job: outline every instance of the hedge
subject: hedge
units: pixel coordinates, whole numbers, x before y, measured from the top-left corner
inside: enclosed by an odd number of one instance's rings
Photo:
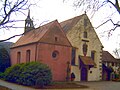
[[[52,74],[50,69],[47,65],[37,62],[28,62],[30,63],[21,64],[17,64],[6,69],[6,71],[0,75],[0,77],[1,77],[5,80],[11,82],[20,84],[30,86],[42,86],[50,84],[52,80]]]

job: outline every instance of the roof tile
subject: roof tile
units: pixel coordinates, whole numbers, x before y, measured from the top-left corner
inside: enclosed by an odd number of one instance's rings
[[[102,61],[111,62],[118,62],[118,60],[117,60],[107,51],[103,51],[102,54]]]

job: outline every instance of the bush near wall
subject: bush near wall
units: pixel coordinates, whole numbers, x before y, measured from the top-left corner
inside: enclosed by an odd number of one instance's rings
[[[44,87],[42,86],[47,85],[51,83],[52,79],[52,74],[50,69],[47,65],[37,62],[30,62],[28,63],[23,64],[18,64],[10,67],[6,69],[6,71],[0,75],[0,77],[1,77],[5,80],[11,82],[20,84],[30,86],[39,86]]]

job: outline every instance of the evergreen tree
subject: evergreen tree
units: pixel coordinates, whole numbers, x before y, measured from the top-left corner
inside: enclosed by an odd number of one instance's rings
[[[4,48],[0,48],[0,72],[4,72],[6,68],[8,68],[10,65],[10,57],[6,49]]]

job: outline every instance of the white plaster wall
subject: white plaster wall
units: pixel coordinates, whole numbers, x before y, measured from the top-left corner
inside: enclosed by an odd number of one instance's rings
[[[80,71],[78,66],[72,66],[71,69],[71,74],[73,72],[75,75],[75,80],[73,81],[80,81]]]
[[[97,81],[101,79],[102,77],[100,78],[102,70],[101,68],[100,70],[101,60],[101,56],[100,56],[102,51],[101,49],[102,45],[97,35],[90,22],[88,20],[88,25],[85,29],[84,26],[84,18],[86,18],[88,17],[84,15],[78,23],[70,30],[69,31],[67,34],[67,36],[72,45],[72,46],[77,48],[76,51],[76,65],[79,65],[79,61],[78,57],[79,55],[83,56],[82,46],[84,42],[81,40],[86,38],[83,38],[83,32],[86,30],[88,34],[88,38],[85,39],[89,41],[88,43],[87,41],[88,49],[87,56],[91,56],[91,51],[93,51],[94,49],[95,53],[95,58],[94,62],[96,63],[96,67],[95,68],[91,68],[90,70],[88,70],[88,81]],[[72,66],[71,70],[76,74],[76,79],[74,80],[79,81],[80,81],[81,74],[80,73],[79,67],[75,66]],[[90,72],[91,69],[92,73],[90,73]]]

